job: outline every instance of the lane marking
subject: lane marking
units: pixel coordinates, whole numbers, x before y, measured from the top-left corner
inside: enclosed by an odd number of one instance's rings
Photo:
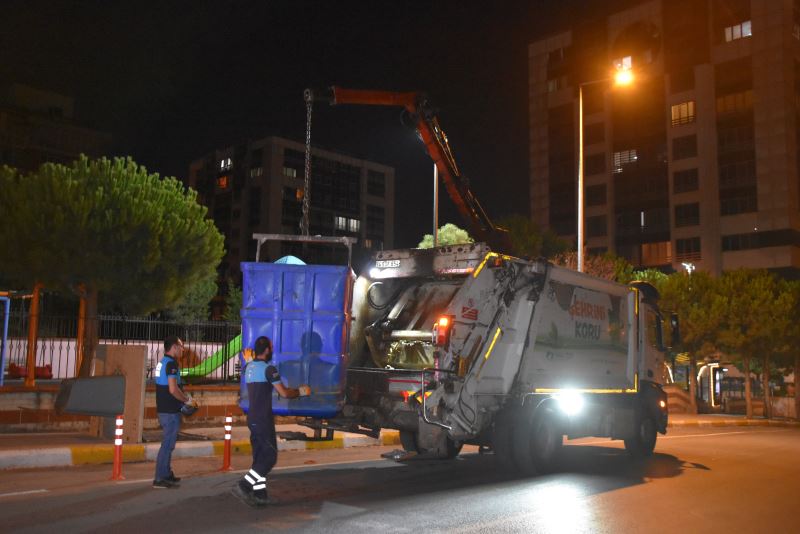
[[[700,437],[705,437],[740,434],[749,434],[752,432],[746,431],[736,431],[732,432],[720,432],[701,434],[696,434],[677,436],[665,436],[659,435],[657,441],[673,439],[680,439]],[[591,442],[571,443],[569,440],[565,441],[565,445],[577,445],[579,446],[584,445],[607,444],[613,442],[620,442],[623,440],[614,440],[610,439],[590,441]],[[786,432],[792,429],[769,429],[768,432]]]
[[[314,464],[306,464],[294,466],[282,466],[273,468],[272,471],[295,469],[310,469],[330,466],[354,464],[385,461],[387,459],[380,458],[378,459],[367,459],[346,461]]]
[[[6,497],[35,494],[46,493],[50,491],[46,489],[38,489],[34,490],[31,490],[15,492],[0,494],[0,498]]]
[[[753,434],[749,431],[737,431],[735,432],[724,432],[701,434],[696,434],[680,436],[659,436],[658,438],[659,440],[666,439],[677,439],[697,437],[703,437],[724,435],[741,434]],[[793,429],[770,429],[765,432],[787,432]]]

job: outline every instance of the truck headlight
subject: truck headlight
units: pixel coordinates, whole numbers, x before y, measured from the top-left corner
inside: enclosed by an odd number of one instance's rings
[[[578,391],[564,391],[554,395],[554,396],[560,408],[566,415],[571,416],[578,414],[583,409],[584,403],[584,398]]]

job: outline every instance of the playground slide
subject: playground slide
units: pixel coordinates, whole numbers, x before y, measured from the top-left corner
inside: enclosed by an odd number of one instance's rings
[[[239,335],[234,338],[225,346],[204,360],[194,367],[181,369],[180,374],[184,377],[198,377],[205,376],[224,365],[232,358],[236,357],[242,349],[242,336]]]

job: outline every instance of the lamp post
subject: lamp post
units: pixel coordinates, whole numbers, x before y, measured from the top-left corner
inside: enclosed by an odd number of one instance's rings
[[[433,246],[434,248],[438,247],[438,185],[439,181],[438,174],[438,168],[434,162],[433,195]]]
[[[577,270],[584,273],[584,208],[585,204],[584,197],[584,139],[583,116],[583,88],[586,86],[603,83],[613,80],[615,85],[623,86],[628,85],[633,82],[633,74],[630,69],[619,69],[612,77],[580,83],[578,87],[578,170],[577,186],[578,188],[577,201]]]

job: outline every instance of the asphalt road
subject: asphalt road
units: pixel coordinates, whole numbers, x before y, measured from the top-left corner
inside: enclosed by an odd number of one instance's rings
[[[125,465],[125,482],[109,482],[110,466],[5,472],[0,474],[0,532],[101,532],[117,534],[129,532],[368,532],[374,534],[388,532],[737,532],[800,532],[797,509],[800,504],[800,428],[727,428],[671,429],[668,436],[660,436],[654,457],[644,461],[632,461],[615,441],[586,439],[567,443],[558,472],[526,479],[497,473],[491,455],[479,455],[472,449],[453,461],[416,460],[402,464],[378,458],[388,447],[282,453],[279,467],[269,476],[271,492],[281,503],[261,510],[248,508],[227,492],[240,473],[216,473],[218,458],[176,460],[174,470],[185,477],[179,490],[155,490],[150,487],[153,463]],[[247,457],[234,457],[234,468],[247,468]]]

